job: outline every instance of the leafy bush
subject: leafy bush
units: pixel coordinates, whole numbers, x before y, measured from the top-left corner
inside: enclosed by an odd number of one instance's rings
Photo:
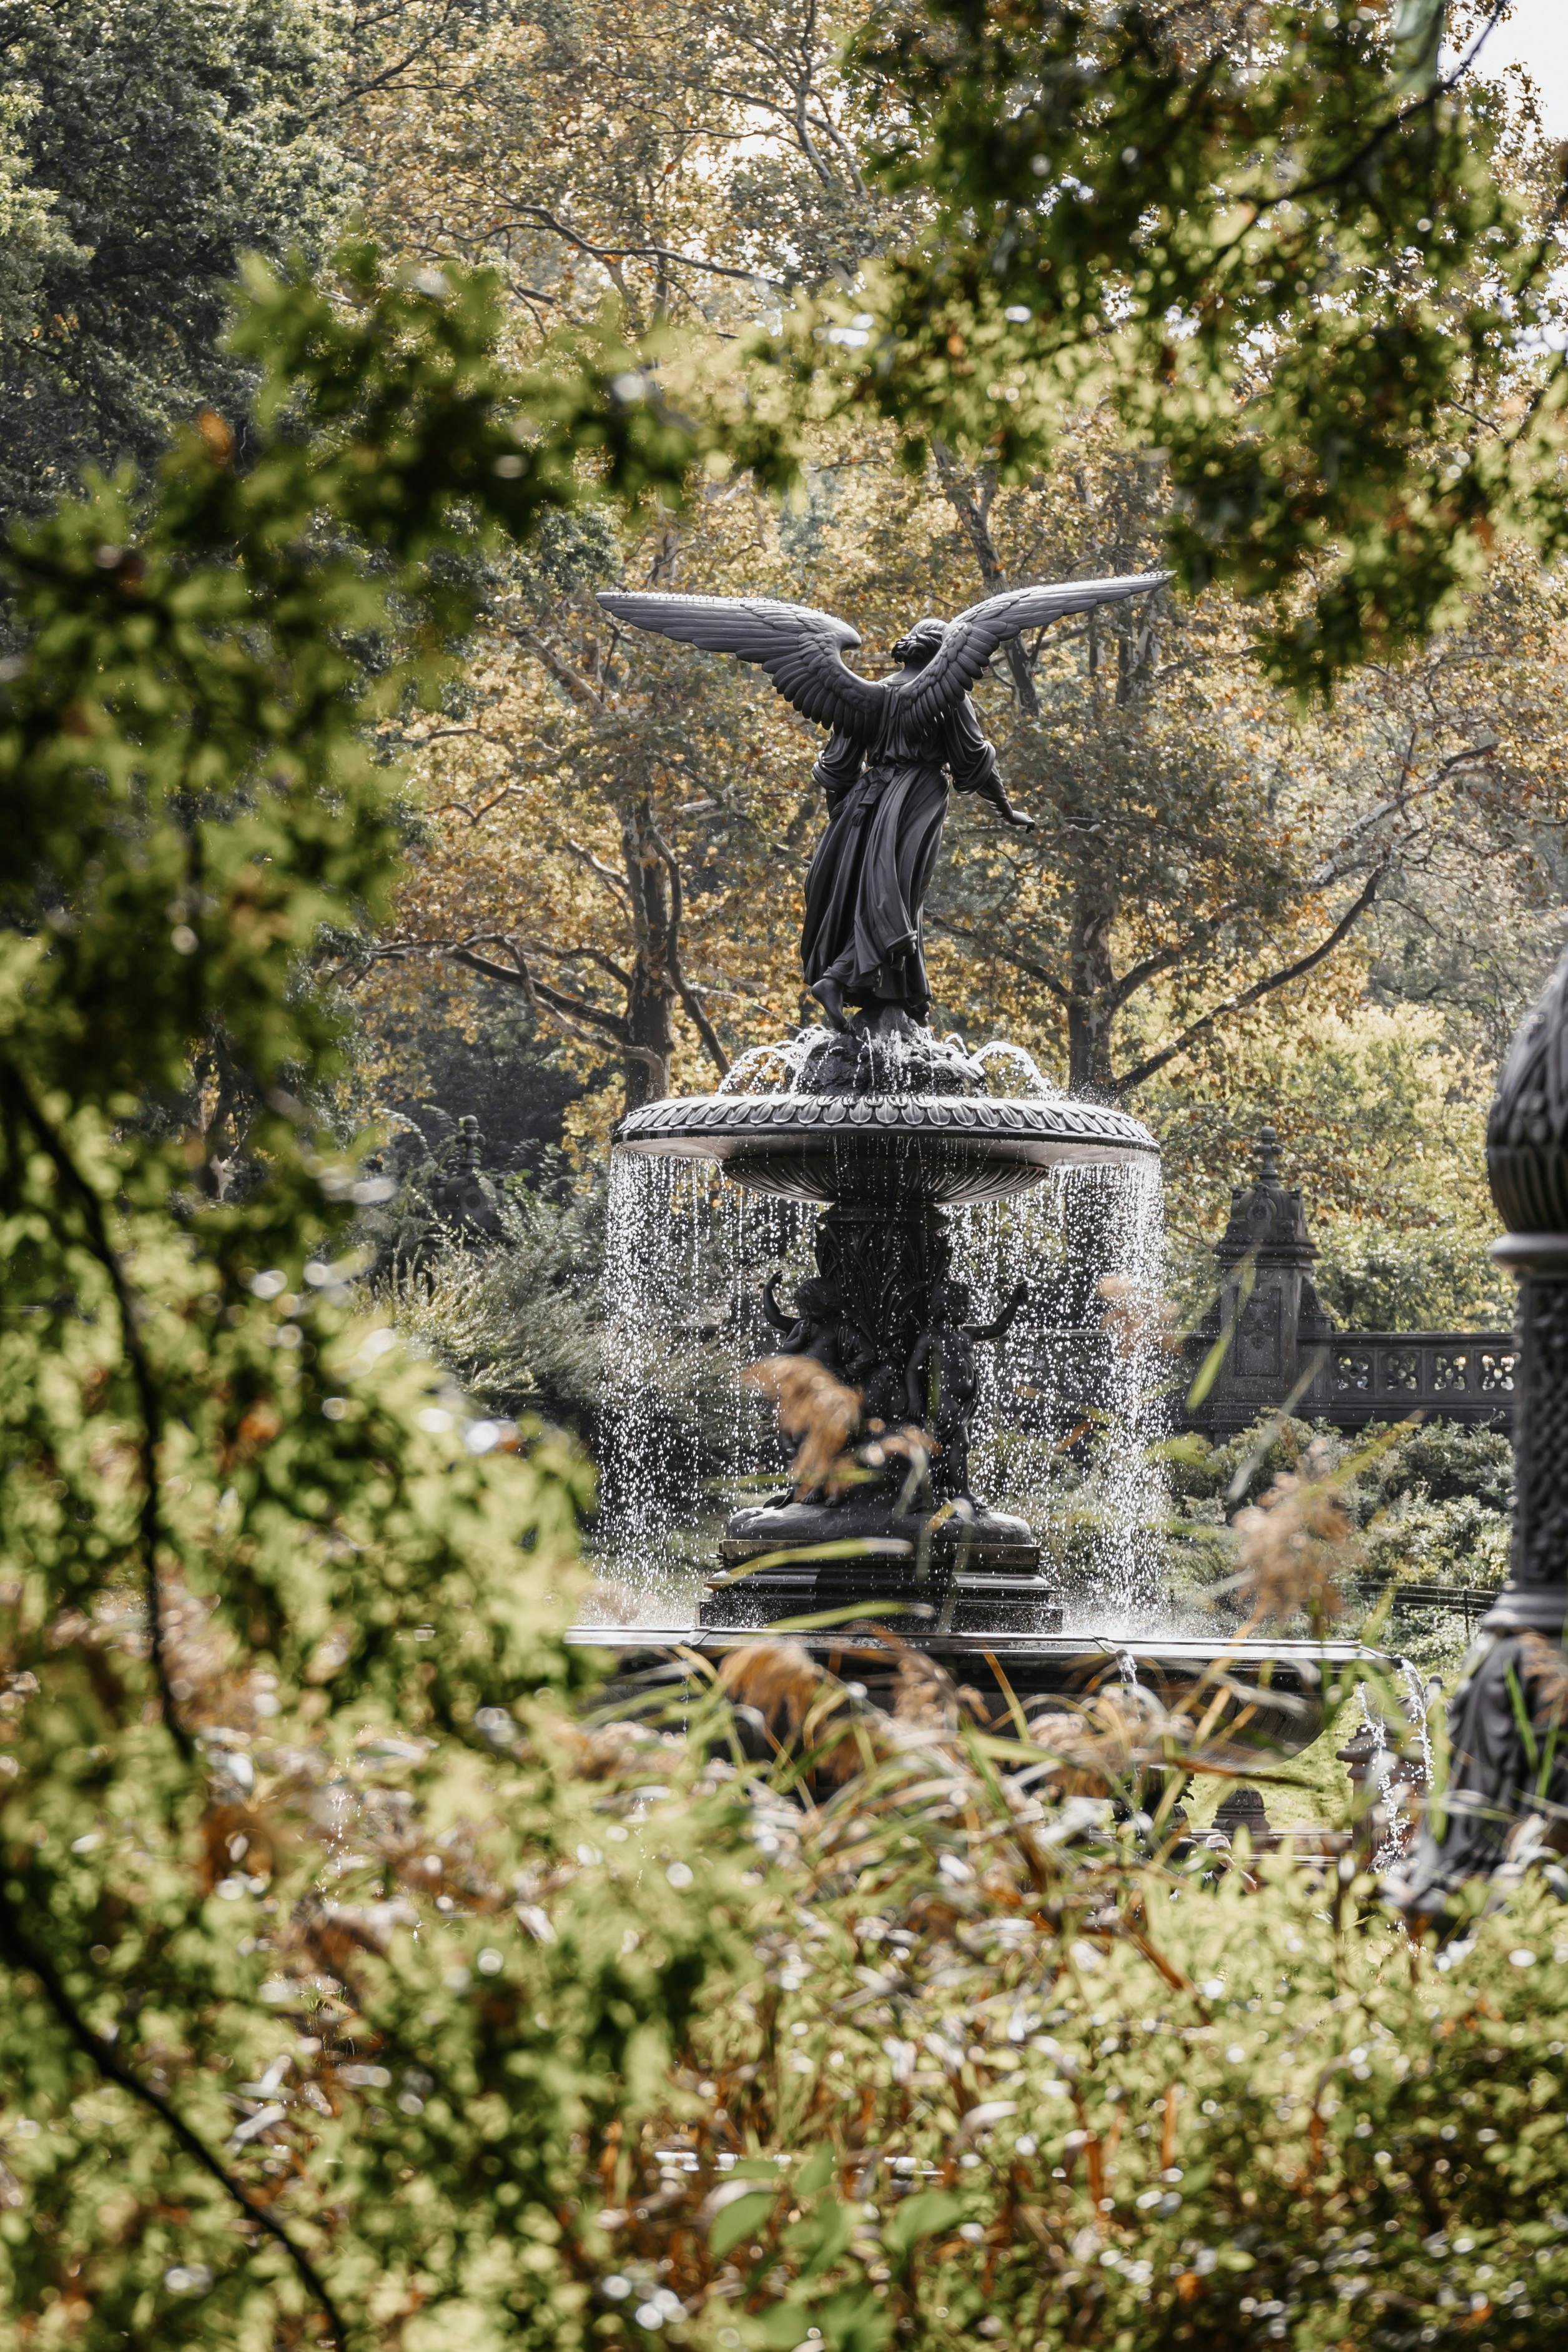
[[[1217,1875],[1213,1853],[1116,1822],[1110,1801],[1069,1794],[1038,1723],[1033,1789],[998,1772],[1019,1750],[978,1731],[928,1676],[892,1733],[863,1722],[864,1769],[802,1811],[758,1798],[754,1836],[787,1867],[758,1887],[754,1934],[760,1966],[719,2005],[704,2005],[664,2126],[620,2163],[605,2213],[604,2340],[632,2342],[661,2287],[693,2315],[690,2340],[706,2345],[957,2347],[980,2338],[1029,2347],[1168,2346],[1549,2347],[1568,2319],[1568,2235],[1559,2127],[1568,2078],[1568,1916],[1544,1886],[1521,1895],[1436,1961],[1376,1910],[1372,1882],[1330,1862],[1327,1878],[1274,1861]],[[842,1738],[846,1704],[772,1646],[737,1688],[793,1715],[821,1769]],[[1119,1784],[1131,1810],[1155,1797],[1134,1772]]]
[[[397,831],[390,780],[366,742],[376,712],[434,690],[469,607],[465,554],[497,521],[526,535],[541,509],[576,501],[585,457],[612,488],[678,487],[692,445],[650,402],[619,399],[613,350],[515,378],[494,361],[495,304],[482,278],[389,288],[360,253],[336,292],[256,277],[240,346],[268,365],[256,464],[240,471],[229,425],[207,415],[144,511],[116,486],[19,537],[5,561],[30,650],[7,668],[0,713],[0,793],[8,848],[0,935],[0,1207],[7,1244],[0,1375],[5,1477],[0,1486],[0,2295],[18,2338],[86,2346],[371,2342],[570,2345],[590,2323],[571,2216],[589,2120],[633,2137],[730,1927],[732,1794],[691,1794],[683,1758],[660,1754],[658,1776],[582,1902],[553,1875],[593,1803],[559,1714],[588,1669],[563,1643],[585,1470],[559,1444],[505,1453],[356,1308],[343,1251],[365,1185],[300,1108],[334,1073],[334,1022],[298,974],[319,926],[384,904]],[[259,1109],[243,1198],[204,1181],[205,1134],[141,1109],[181,1100],[193,1044],[219,1032]],[[702,1906],[677,1900],[671,1855],[709,1843]]]
[[[1375,1425],[1353,1437],[1292,1419],[1267,1419],[1221,1444],[1188,1432],[1155,1449],[1178,1511],[1167,1532],[1167,1558],[1173,1586],[1184,1598],[1196,1599],[1218,1585],[1230,1568],[1229,1528],[1236,1515],[1309,1464],[1315,1475],[1330,1476],[1357,1537],[1355,1566],[1368,1573],[1479,1587],[1500,1584],[1507,1571],[1513,1481],[1512,1444],[1504,1433],[1438,1422],[1391,1429]]]
[[[400,1282],[395,1303],[400,1327],[450,1370],[468,1391],[492,1409],[509,1415],[531,1410],[587,1433],[599,1409],[602,1374],[603,1328],[601,1297],[604,1241],[603,1187],[586,1186],[557,1197],[508,1184],[498,1204],[504,1239],[441,1248],[423,1271]]]
[[[1401,1235],[1370,1234],[1337,1221],[1324,1231],[1324,1255],[1314,1276],[1323,1304],[1343,1329],[1406,1330],[1486,1328],[1496,1321],[1499,1311],[1497,1271],[1486,1255],[1485,1234],[1439,1230]]]

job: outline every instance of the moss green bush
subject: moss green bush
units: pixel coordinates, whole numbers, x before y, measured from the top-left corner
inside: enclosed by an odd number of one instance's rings
[[[1397,1580],[1483,1588],[1500,1584],[1507,1571],[1513,1474],[1511,1442],[1505,1433],[1442,1423],[1374,1427],[1352,1436],[1293,1419],[1267,1419],[1222,1444],[1186,1432],[1156,1449],[1175,1506],[1166,1533],[1166,1555],[1173,1587],[1189,1601],[1213,1591],[1231,1569],[1230,1525],[1237,1512],[1267,1494],[1278,1479],[1308,1473],[1332,1478],[1355,1536],[1346,1569]]]
[[[373,722],[441,687],[449,646],[471,617],[472,551],[581,497],[591,466],[609,488],[679,490],[694,442],[649,399],[616,394],[623,353],[562,350],[528,379],[497,362],[494,287],[459,274],[389,286],[361,251],[331,289],[256,277],[241,345],[269,367],[251,465],[215,415],[175,453],[155,499],[108,485],[17,538],[3,559],[28,646],[0,679],[0,800],[7,845],[0,930],[0,2301],[6,2343],[108,2347],[571,2345],[592,2328],[576,2218],[586,2133],[637,2132],[708,1973],[731,1949],[741,1877],[731,1790],[693,1791],[684,1754],[661,1759],[602,1868],[580,1880],[593,1796],[562,1710],[589,1671],[565,1643],[586,1466],[558,1442],[508,1450],[356,1305],[346,1252],[356,1211],[378,1192],[301,1107],[336,1071],[336,1024],[303,972],[320,929],[384,907],[397,840],[394,779],[373,755]],[[242,1192],[214,1183],[200,1118],[176,1119],[193,1047],[216,1034],[258,1108]],[[684,1901],[679,1873],[702,1867],[705,1902]]]
[[[680,2296],[695,2344],[964,2347],[1549,2347],[1568,2321],[1568,2214],[1561,2132],[1568,2080],[1568,1913],[1539,1882],[1436,1959],[1377,1911],[1371,1881],[1329,1861],[1326,1878],[1281,1861],[1215,1876],[1212,1855],[1175,1845],[1155,1854],[1103,1803],[999,1780],[1000,1742],[926,1727],[816,1810],[758,1809],[756,1835],[789,1869],[758,1888],[755,1970],[699,2018],[664,2127],[618,2165],[604,2213],[603,2340],[642,2342],[636,2314],[662,2284]]]

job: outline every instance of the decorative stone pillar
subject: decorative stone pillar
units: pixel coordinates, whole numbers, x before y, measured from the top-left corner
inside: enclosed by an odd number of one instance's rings
[[[1437,1920],[1450,1914],[1461,1883],[1545,1842],[1552,1808],[1568,1801],[1568,1664],[1562,1646],[1568,1612],[1568,959],[1566,954],[1515,1037],[1499,1079],[1487,1129],[1488,1168],[1494,1203],[1508,1230],[1492,1253],[1519,1280],[1519,1356],[1514,1436],[1516,1490],[1510,1577],[1484,1620],[1449,1712],[1450,1772],[1448,1790],[1430,1811],[1407,1868],[1390,1886],[1391,1899],[1411,1917]]]
[[[1207,1394],[1191,1412],[1194,1423],[1219,1438],[1234,1435],[1296,1393],[1301,1407],[1333,1328],[1319,1301],[1310,1270],[1319,1253],[1309,1235],[1301,1190],[1285,1186],[1279,1176],[1277,1131],[1267,1124],[1258,1133],[1256,1177],[1250,1186],[1234,1188],[1227,1230],[1215,1248],[1222,1276],[1218,1298],[1191,1339],[1188,1351],[1189,1373],[1196,1374],[1223,1334],[1230,1334],[1226,1354]]]

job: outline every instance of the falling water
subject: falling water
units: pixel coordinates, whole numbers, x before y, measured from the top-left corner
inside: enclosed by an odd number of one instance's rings
[[[1009,1040],[989,1040],[976,1050],[972,1057],[985,1074],[989,1090],[1019,1098],[1044,1099],[1060,1096],[1062,1090],[1047,1078],[1027,1050]],[[998,1087],[990,1085],[992,1067],[998,1064],[1019,1074],[1022,1082]],[[947,1042],[961,1045],[961,1040],[954,1038]]]
[[[1380,1872],[1392,1868],[1405,1853],[1425,1801],[1434,1786],[1434,1759],[1427,1712],[1427,1695],[1419,1672],[1408,1658],[1399,1657],[1394,1664],[1406,1690],[1403,1706],[1409,1727],[1416,1730],[1420,1760],[1413,1779],[1400,1769],[1401,1756],[1389,1736],[1389,1726],[1364,1683],[1357,1685],[1364,1724],[1377,1744],[1367,1764],[1367,1785],[1384,1805],[1386,1827],[1372,1858],[1374,1868]]]
[[[1029,1302],[1002,1342],[980,1347],[982,1391],[970,1455],[975,1490],[993,1508],[1017,1510],[1035,1527],[1059,1575],[1067,1623],[1115,1634],[1150,1629],[1160,1614],[1159,1521],[1166,1505],[1162,1482],[1145,1450],[1161,1427],[1159,1323],[1164,1244],[1161,1179],[1155,1161],[1055,1169],[1047,1181],[1008,1200],[950,1212],[956,1274],[971,1286],[978,1320],[995,1316],[1020,1277],[1031,1286]],[[765,1403],[740,1381],[741,1368],[777,1345],[761,1311],[761,1285],[776,1270],[784,1299],[811,1266],[815,1209],[737,1187],[710,1164],[618,1153],[612,1162],[605,1280],[607,1316],[601,1444],[603,1498],[593,1546],[602,1580],[599,1611],[622,1622],[686,1622],[715,1559],[720,1521],[732,1509],[779,1490],[787,1459]],[[790,1093],[830,1033],[814,1030],[743,1055],[723,1084],[725,1092]],[[998,1039],[969,1056],[990,1093],[1036,1099],[1058,1093],[1022,1048]],[[898,1041],[878,1040],[878,1091],[901,1091]]]
[[[782,1265],[785,1294],[810,1265],[809,1236],[815,1214],[807,1207],[727,1184],[712,1164],[617,1154],[612,1165],[605,1269],[606,1322],[601,1412],[601,1506],[591,1549],[602,1580],[600,1609],[624,1622],[682,1622],[690,1614],[703,1575],[712,1573],[718,1523],[730,1510],[778,1485],[785,1459],[768,1407],[740,1381],[740,1370],[775,1345],[761,1314],[760,1284]]]
[[[1003,1341],[982,1349],[981,1395],[970,1449],[974,1485],[994,1507],[1017,1511],[1043,1533],[1060,1574],[1068,1622],[1112,1633],[1150,1629],[1163,1609],[1159,1522],[1166,1505],[1163,1481],[1146,1451],[1164,1427],[1160,1339],[1164,1259],[1163,1192],[1157,1164],[1141,1161],[1126,1166],[1061,1167],[1030,1192],[955,1213],[956,1257],[982,1318],[995,1314],[1019,1276],[1030,1283],[1030,1297]]]

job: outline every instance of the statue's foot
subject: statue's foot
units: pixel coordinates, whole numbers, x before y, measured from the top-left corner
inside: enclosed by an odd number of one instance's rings
[[[810,986],[810,992],[821,1006],[829,1026],[841,1033],[846,1032],[849,1025],[844,1013],[842,992],[838,983],[830,978],[824,977]]]

